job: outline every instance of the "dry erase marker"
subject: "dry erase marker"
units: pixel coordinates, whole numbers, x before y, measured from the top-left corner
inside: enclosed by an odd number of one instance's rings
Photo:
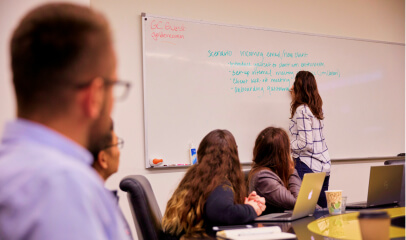
[[[163,159],[155,158],[153,159],[151,159],[150,162],[151,166],[158,166],[162,164],[163,163]]]
[[[197,153],[196,149],[193,144],[190,144],[190,159],[191,165],[193,165],[197,163]]]

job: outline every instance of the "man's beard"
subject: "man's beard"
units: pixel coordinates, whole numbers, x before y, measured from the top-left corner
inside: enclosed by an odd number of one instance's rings
[[[111,130],[112,120],[110,116],[108,116],[107,112],[106,99],[103,103],[99,118],[94,121],[90,128],[89,136],[88,141],[88,150],[92,153],[96,153],[100,152],[103,148],[105,146],[102,146],[106,138],[111,134]]]

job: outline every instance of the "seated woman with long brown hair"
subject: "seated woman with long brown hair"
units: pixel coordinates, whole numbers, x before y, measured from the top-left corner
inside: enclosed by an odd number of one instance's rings
[[[214,130],[205,136],[199,145],[197,153],[198,159],[198,164],[191,166],[168,202],[163,219],[162,225],[165,232],[178,237],[182,235],[187,237],[200,236],[204,236],[211,232],[212,226],[242,224],[252,221],[264,211],[265,207],[265,200],[253,193],[247,198],[243,175],[238,155],[237,145],[233,136],[228,130]]]
[[[293,209],[301,186],[301,180],[294,166],[290,151],[290,142],[287,133],[281,128],[268,127],[259,133],[255,142],[253,153],[253,160],[252,167],[248,179],[250,191],[256,191],[257,194],[265,198],[266,202],[266,210],[263,214],[279,212]]]

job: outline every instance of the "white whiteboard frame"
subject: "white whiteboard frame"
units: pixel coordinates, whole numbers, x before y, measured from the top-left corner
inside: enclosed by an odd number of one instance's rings
[[[144,148],[146,168],[155,168],[150,163],[148,157],[148,122],[146,110],[148,105],[145,92],[146,92],[146,72],[145,65],[146,67],[145,52],[145,33],[144,19],[149,17],[188,22],[202,24],[207,24],[226,27],[235,27],[245,29],[259,30],[275,32],[295,34],[302,35],[329,38],[348,40],[358,41],[392,45],[404,46],[406,44],[400,43],[359,38],[339,36],[322,34],[310,33],[306,32],[292,31],[270,28],[240,25],[234,24],[228,24],[208,21],[180,18],[141,13],[142,35],[142,39],[143,79],[143,93],[144,107],[143,111],[144,115]],[[338,159],[332,159],[332,161],[338,161],[349,160],[347,161],[378,159],[376,158],[342,158]],[[384,156],[382,157],[378,157],[379,159],[392,158],[396,156]],[[172,168],[175,167],[183,168],[186,166],[167,166]],[[247,164],[246,162],[241,164]]]

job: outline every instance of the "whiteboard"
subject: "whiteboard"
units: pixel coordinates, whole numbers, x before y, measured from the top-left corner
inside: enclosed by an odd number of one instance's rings
[[[241,162],[248,163],[252,161],[252,151],[257,134],[266,127],[273,126],[284,128],[288,133],[291,100],[288,90],[293,83],[296,73],[301,70],[311,71],[315,76],[318,83],[319,91],[324,103],[325,133],[328,148],[332,159],[364,158],[393,156],[405,150],[405,45],[401,44],[277,30],[180,19],[142,14],[145,147],[146,167],[150,167],[149,160],[156,158],[163,159],[165,164],[178,164],[189,163],[189,147],[191,143],[197,148],[201,140],[209,131],[216,129],[228,129],[234,136],[237,142]]]

